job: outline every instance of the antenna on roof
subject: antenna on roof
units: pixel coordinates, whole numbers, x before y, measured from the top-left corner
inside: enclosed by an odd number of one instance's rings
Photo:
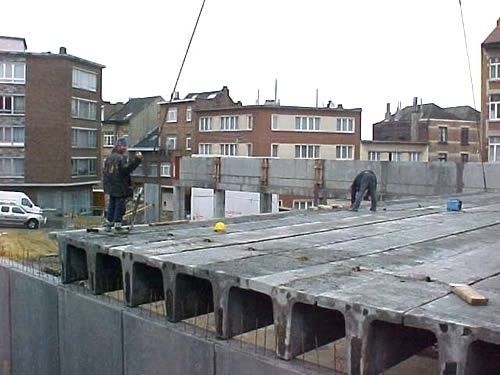
[[[274,100],[276,104],[277,102],[277,88],[278,82],[276,77],[275,82],[275,95]]]
[[[318,93],[319,91],[317,87],[316,92],[316,108],[318,108]]]
[[[257,97],[256,104],[259,105],[260,105],[260,91],[258,88],[257,93]]]

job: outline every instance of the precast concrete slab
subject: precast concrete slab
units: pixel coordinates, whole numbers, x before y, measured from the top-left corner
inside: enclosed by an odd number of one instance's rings
[[[59,288],[59,309],[58,313],[60,338],[61,374],[84,375],[92,374],[99,375],[123,375],[122,316],[123,305],[113,303],[108,299],[78,293],[79,287],[69,287]]]
[[[51,277],[42,278],[34,273],[30,274],[22,270],[10,268],[10,298],[11,320],[11,332],[13,332],[11,339],[12,375],[38,374],[55,375],[59,374],[59,360],[60,356],[59,345],[58,310],[57,280]]]
[[[10,349],[11,343],[11,330],[10,307],[10,270],[5,265],[0,263],[0,339],[0,375],[10,375],[11,361],[11,353]]]
[[[182,330],[179,326],[165,321],[160,321],[142,317],[139,313],[123,312],[124,375],[139,375],[143,374],[154,375],[170,374],[175,375],[182,375],[186,374],[213,375],[215,370],[214,345],[213,341],[194,335]]]
[[[444,311],[455,297],[449,295],[450,282],[489,285],[491,313],[496,312],[500,305],[492,286],[500,264],[496,249],[496,234],[500,228],[498,193],[456,195],[464,201],[462,212],[449,212],[445,210],[446,198],[411,199],[380,207],[378,212],[322,211],[257,216],[228,222],[226,234],[212,232],[213,222],[156,227],[140,226],[128,236],[116,238],[105,235],[71,231],[57,234],[64,269],[71,270],[63,276],[63,282],[72,282],[76,277],[89,280],[91,292],[98,293],[109,290],[114,278],[122,279],[114,289],[125,289],[125,302],[131,306],[163,299],[167,318],[174,322],[214,311],[216,335],[224,339],[274,324],[277,356],[288,360],[316,347],[345,338],[349,373],[373,374],[381,372],[430,347],[439,346],[439,372],[448,374],[479,373],[477,362],[498,345],[499,322],[485,313],[479,320],[465,319],[458,324],[450,317],[435,315],[433,305]],[[478,342],[468,354],[469,341],[455,337],[455,328],[444,332],[443,324],[477,332]],[[450,308],[452,313],[468,316],[465,302],[457,301],[456,310]],[[431,179],[449,178],[436,170],[427,177]]]

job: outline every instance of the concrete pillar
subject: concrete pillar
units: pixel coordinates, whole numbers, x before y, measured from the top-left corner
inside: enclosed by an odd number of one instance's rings
[[[213,214],[214,218],[224,218],[225,216],[225,190],[214,190],[214,201]]]
[[[466,375],[466,370],[467,348],[472,339],[470,329],[445,323],[440,324],[437,336],[439,352],[439,374],[446,375]],[[477,372],[477,374],[485,374],[490,372]],[[471,372],[471,374],[475,374],[475,372]]]
[[[268,213],[272,212],[272,194],[265,193],[261,193],[260,196],[260,212],[263,213]]]
[[[185,191],[183,187],[179,187],[175,186],[173,189],[173,220],[183,220],[186,218],[185,209]]]

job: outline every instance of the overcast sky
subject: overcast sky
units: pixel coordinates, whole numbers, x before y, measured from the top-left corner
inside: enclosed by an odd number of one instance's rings
[[[206,4],[177,89],[182,97],[189,92],[216,90],[228,85],[232,99],[247,105],[256,103],[258,89],[261,101],[274,98],[274,80],[278,79],[278,96],[282,105],[316,106],[316,89],[319,93],[319,105],[325,105],[330,100],[347,108],[362,107],[363,139],[371,139],[371,125],[384,117],[386,103],[390,101],[393,111],[400,101],[403,107],[411,104],[414,96],[441,106],[473,105],[458,0],[306,0],[206,0]],[[120,0],[89,0],[78,3],[66,0],[17,0],[14,7],[20,11],[1,15],[0,35],[25,37],[30,52],[57,52],[60,46],[65,46],[70,54],[106,65],[103,76],[103,100],[115,102],[134,97],[162,95],[165,99],[169,98],[197,16],[203,0]],[[480,108],[480,44],[496,26],[500,13],[500,0],[462,0],[476,97],[476,108]]]

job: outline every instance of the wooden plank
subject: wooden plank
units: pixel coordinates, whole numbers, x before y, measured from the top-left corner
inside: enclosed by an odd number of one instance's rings
[[[488,303],[488,298],[483,295],[470,286],[466,284],[450,284],[451,291],[469,304],[474,305],[484,305]]]

